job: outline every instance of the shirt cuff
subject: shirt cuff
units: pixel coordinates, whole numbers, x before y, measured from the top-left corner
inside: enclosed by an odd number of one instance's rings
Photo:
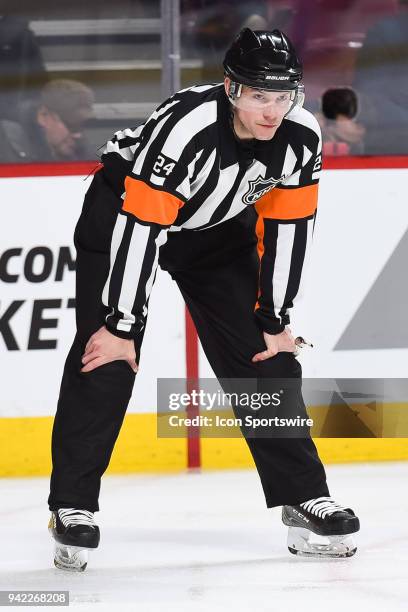
[[[145,322],[141,319],[137,319],[135,323],[131,324],[130,331],[128,331],[117,329],[117,319],[109,315],[105,320],[105,325],[108,331],[117,337],[124,339],[132,339],[137,340],[144,332],[145,326]]]
[[[273,318],[269,315],[264,313],[258,309],[255,312],[255,316],[260,327],[262,331],[272,335],[276,335],[281,333],[285,330],[285,326],[289,323],[289,318],[287,314],[280,320],[276,318]]]
[[[134,338],[134,334],[132,331],[128,332],[122,331],[123,330],[118,330],[107,322],[105,322],[105,325],[108,331],[113,335],[120,338],[125,339],[132,339]]]

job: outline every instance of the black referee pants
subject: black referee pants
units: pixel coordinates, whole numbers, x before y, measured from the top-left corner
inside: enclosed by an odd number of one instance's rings
[[[50,510],[62,507],[75,507],[97,512],[101,478],[108,465],[132,393],[135,375],[126,362],[117,361],[104,365],[89,373],[80,374],[82,355],[89,337],[103,325],[106,310],[101,301],[102,290],[108,274],[110,262],[110,239],[120,202],[105,183],[102,172],[97,172],[86,195],[82,212],[75,231],[75,245],[77,250],[76,303],[77,332],[65,364],[52,437],[52,454],[53,466],[49,504]],[[257,379],[261,381],[279,378],[301,379],[301,366],[292,353],[279,353],[273,358],[257,363],[250,362],[254,354],[265,349],[262,333],[255,321],[253,310],[257,295],[258,265],[254,228],[255,214],[251,207],[237,217],[205,231],[183,231],[170,234],[167,243],[161,247],[159,262],[161,267],[169,272],[177,283],[193,319],[205,353],[218,379]],[[311,437],[245,437],[261,480],[267,507],[296,504],[314,497],[329,495],[324,469]],[[304,404],[299,391],[294,412],[301,416],[306,416]],[[138,362],[142,336],[135,341]]]

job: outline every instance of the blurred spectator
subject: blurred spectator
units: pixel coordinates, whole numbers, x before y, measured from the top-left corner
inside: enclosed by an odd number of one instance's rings
[[[371,108],[370,117],[364,118],[364,122],[367,129],[366,142],[366,152],[370,154],[408,154],[408,0],[399,0],[400,9],[398,14],[381,20],[368,30],[364,44],[358,55],[354,83],[359,92],[363,93]]]
[[[30,99],[34,100],[38,98],[41,89],[47,80],[46,73],[39,46],[33,32],[29,29],[27,20],[22,18],[3,14],[0,18],[0,118],[8,118],[17,119],[16,113],[21,101]],[[4,9],[3,2],[0,11]]]
[[[61,79],[51,81],[44,86],[39,104],[27,104],[21,114],[20,122],[6,120],[0,121],[0,162],[5,163],[49,161],[84,160],[90,160],[95,159],[95,154],[83,134],[83,130],[87,121],[92,118],[94,98],[92,90],[81,82],[70,80]]]
[[[357,96],[353,89],[344,87],[329,89],[323,94],[321,104],[321,113],[316,114],[322,129],[323,145],[323,155],[349,155],[362,154],[364,151],[364,143],[365,129],[363,125],[355,120],[358,113],[358,101]]]

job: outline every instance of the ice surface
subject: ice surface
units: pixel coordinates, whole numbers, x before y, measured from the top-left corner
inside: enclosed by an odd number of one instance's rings
[[[286,528],[280,523],[280,509],[267,510],[256,472],[249,470],[164,475],[104,477],[100,502],[101,510],[96,516],[102,535],[100,549],[91,553],[88,569],[82,574],[70,574],[54,568],[52,562],[53,543],[47,532],[49,513],[46,505],[48,479],[0,479],[0,590],[69,590],[72,610],[101,612],[116,610],[148,612],[189,611],[253,611],[308,610],[319,611],[408,610],[408,539],[406,518],[408,509],[408,463],[390,463],[334,465],[327,468],[331,493],[339,502],[352,506],[361,518],[362,530],[357,536],[358,550],[354,558],[342,560],[319,560],[294,557],[286,549]]]

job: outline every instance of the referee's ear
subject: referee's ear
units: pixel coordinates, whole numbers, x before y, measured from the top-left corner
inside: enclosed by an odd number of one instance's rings
[[[224,79],[224,85],[225,91],[227,96],[229,96],[230,87],[231,83],[231,79],[229,77],[225,76]]]

